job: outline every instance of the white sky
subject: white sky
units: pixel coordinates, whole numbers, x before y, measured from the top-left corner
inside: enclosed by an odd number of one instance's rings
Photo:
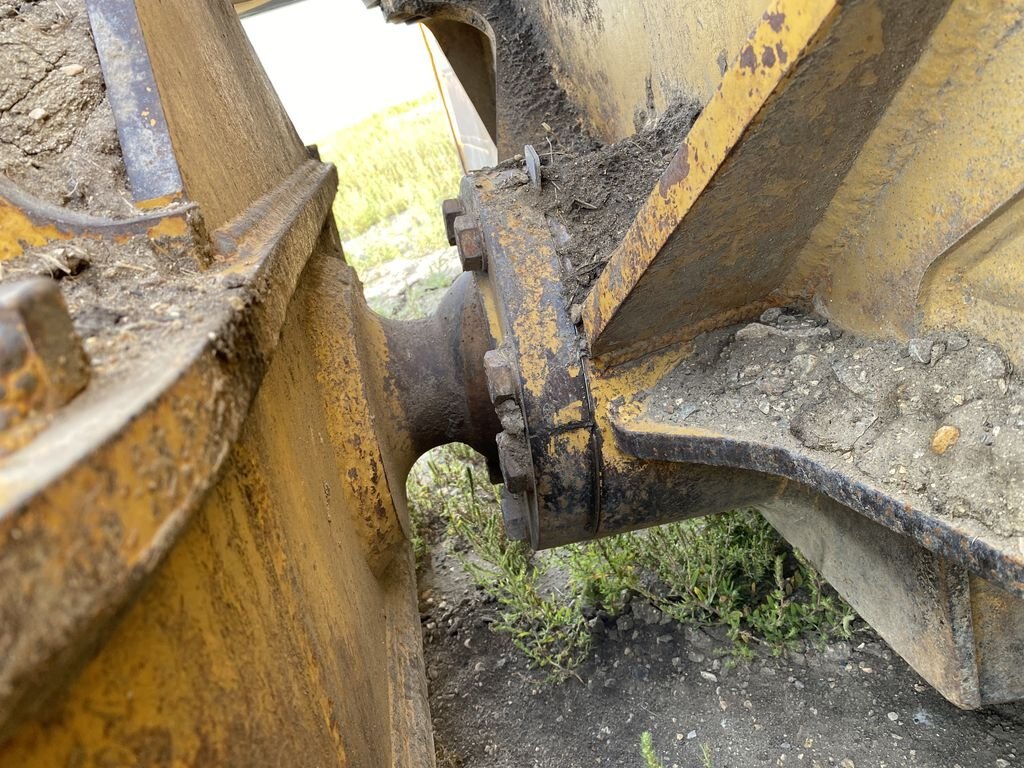
[[[304,0],[294,4],[244,18],[243,25],[266,70],[303,141],[312,143],[328,136],[341,127],[361,120],[386,107],[419,97],[437,88],[421,33],[417,27],[385,23],[379,9],[366,10],[360,0]]]

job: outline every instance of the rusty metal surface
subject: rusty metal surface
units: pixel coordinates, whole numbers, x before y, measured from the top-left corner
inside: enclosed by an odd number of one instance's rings
[[[135,764],[217,766],[336,765],[428,768],[432,758],[411,554],[399,534],[387,570],[379,576],[358,530],[366,504],[363,485],[378,447],[373,427],[352,433],[366,407],[365,399],[343,413],[334,412],[336,393],[322,385],[322,375],[336,375],[347,360],[353,367],[341,374],[361,378],[356,335],[336,336],[335,329],[350,327],[358,305],[338,303],[359,289],[337,254],[336,239],[327,231],[316,246],[283,319],[280,341],[235,442],[223,455],[216,485],[189,511],[190,522],[162,552],[147,547],[148,555],[164,560],[116,624],[100,635],[99,653],[73,674],[43,716],[23,725],[0,750],[0,764],[26,766]],[[180,449],[173,455],[205,475],[217,466]],[[347,441],[334,443],[335,427],[348,417]],[[172,462],[165,482],[188,479]],[[231,379],[221,378],[210,391],[231,389]],[[377,527],[396,526],[393,508]],[[207,414],[195,413],[198,428]]]
[[[73,212],[35,199],[21,190],[4,177],[0,175],[0,231],[5,235],[0,241],[0,262],[14,258],[23,253],[26,247],[79,238],[100,239],[121,243],[134,235],[145,235],[153,239],[165,237],[190,239],[196,222],[197,207],[186,203],[124,219],[112,219]]]
[[[875,522],[912,539],[922,546],[1002,586],[1019,597],[1024,597],[1024,554],[1001,540],[993,540],[964,524],[934,516],[901,502],[890,494],[856,479],[834,466],[828,466],[784,446],[759,443],[694,428],[682,428],[647,420],[639,420],[631,423],[615,423],[616,436],[623,448],[633,455],[652,461],[667,461],[739,468],[786,478],[813,489]]]
[[[635,350],[694,336],[702,330],[799,298],[780,294],[797,257],[868,137],[917,59],[949,3],[885,1],[793,3],[780,0],[770,8],[643,207],[588,299],[584,318],[595,355],[629,356]]]
[[[246,300],[238,304],[224,287],[218,310],[192,324],[165,351],[163,364],[136,373],[137,378],[78,399],[62,412],[60,420],[13,455],[0,468],[4,496],[0,522],[0,569],[6,587],[0,591],[0,644],[7,649],[0,672],[0,739],[38,702],[40,682],[58,680],[88,650],[90,639],[109,622],[173,545],[228,452],[276,344],[290,296],[329,210],[336,181],[333,168],[311,161],[295,174],[306,203],[271,220],[259,220],[228,269],[247,276],[252,288]]]
[[[969,573],[966,569],[917,545],[911,540],[823,497],[792,486],[777,498],[764,500],[759,506],[769,521],[809,559],[856,609],[919,674],[959,708],[972,709],[1021,698],[1024,694],[1024,677],[1020,669],[1018,652],[1024,637],[1019,619],[1024,601]]]
[[[533,547],[548,547],[595,535],[599,515],[598,464],[590,401],[576,333],[560,288],[560,267],[547,225],[537,211],[504,193],[491,175],[482,174],[465,178],[461,194],[467,216],[473,216],[481,234],[486,257],[486,272],[476,276],[485,286],[483,294],[494,298],[487,308],[492,314],[500,349],[521,385],[498,405],[504,430],[498,446],[505,446],[503,465],[512,474],[509,490],[515,497],[502,503],[508,509],[519,508]]]
[[[139,207],[154,207],[181,198],[183,186],[158,90],[137,16],[135,0],[86,0],[86,6],[104,77],[106,95],[115,114],[118,135],[133,196]]]
[[[52,414],[86,387],[90,377],[89,363],[57,284],[43,277],[0,286],[0,453],[9,453],[21,446],[43,428]]]
[[[467,443],[493,463],[497,461],[494,438],[501,428],[489,399],[484,368],[484,354],[495,346],[477,284],[471,275],[465,274],[456,280],[433,315],[423,320],[405,321],[371,318],[381,325],[387,357],[387,370],[384,381],[390,397],[401,409],[401,429],[408,437],[407,470],[416,459],[431,448],[453,442]]]

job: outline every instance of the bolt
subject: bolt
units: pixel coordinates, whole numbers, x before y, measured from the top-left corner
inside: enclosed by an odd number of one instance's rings
[[[464,208],[461,199],[447,199],[442,202],[442,213],[447,237],[449,245],[456,246],[456,238],[454,226],[455,219],[464,213]]]
[[[510,493],[517,494],[523,493],[531,488],[533,483],[533,470],[529,452],[524,436],[515,436],[503,431],[497,435],[496,439],[499,455],[499,459],[506,488]]]
[[[516,375],[513,367],[503,353],[495,349],[486,352],[484,356],[484,369],[491,401],[496,406],[510,400],[516,400]]]
[[[507,538],[512,541],[525,541],[529,539],[528,526],[528,515],[529,509],[527,499],[520,495],[513,495],[506,489],[501,492],[501,510]]]
[[[85,387],[89,379],[89,365],[57,283],[42,277],[0,286],[0,428],[12,427],[38,413],[49,413],[66,403]]]
[[[486,253],[482,233],[479,227],[479,221],[475,216],[464,214],[455,218],[453,227],[463,271],[469,271],[482,272],[486,270]]]

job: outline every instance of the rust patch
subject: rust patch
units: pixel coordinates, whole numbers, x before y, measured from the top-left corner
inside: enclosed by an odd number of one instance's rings
[[[673,189],[687,178],[690,169],[689,156],[689,144],[684,142],[659,180],[659,192],[666,200]]]
[[[747,45],[740,54],[739,61],[740,67],[748,69],[752,72],[756,70],[757,62],[756,54],[752,46]]]
[[[785,13],[779,12],[771,13],[765,12],[763,17],[765,21],[767,21],[773,31],[777,33],[781,32],[786,18]]]
[[[769,46],[764,46],[761,58],[762,66],[769,67],[775,66],[776,58],[773,48]]]

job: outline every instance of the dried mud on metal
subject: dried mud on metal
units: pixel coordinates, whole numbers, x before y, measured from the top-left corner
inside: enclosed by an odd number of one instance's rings
[[[83,0],[45,0],[33,3],[0,1],[0,173],[37,201],[77,213],[119,220],[141,215],[132,201],[113,116],[107,98]],[[168,341],[186,328],[186,318],[200,316],[210,308],[221,278],[201,275],[201,260],[186,238],[137,236],[116,243],[82,237],[29,248],[0,266],[0,282],[38,276],[57,279],[96,376],[122,371],[128,363],[168,354]]]
[[[546,139],[533,145],[540,162],[540,185],[531,184],[523,158],[518,156],[497,167],[504,172],[502,184],[508,193],[524,205],[541,211],[545,216],[562,263],[564,291],[570,304],[580,302],[606,264],[608,259],[701,110],[696,103],[681,99],[671,104],[661,116],[641,126],[635,135],[615,143],[602,146],[578,140],[563,142],[559,128],[553,128]]]
[[[112,112],[105,96],[104,85],[83,2],[76,0],[25,3],[0,0],[0,172],[27,192],[44,201],[74,211],[99,215],[122,216],[135,214],[128,188]]]
[[[1024,390],[1002,350],[982,340],[955,333],[937,334],[902,344],[846,335],[818,316],[774,308],[761,315],[761,321],[705,333],[694,342],[694,353],[659,384],[648,402],[647,413],[656,420],[788,448],[827,466],[836,466],[920,510],[1007,540],[1012,551],[1024,526]]]

